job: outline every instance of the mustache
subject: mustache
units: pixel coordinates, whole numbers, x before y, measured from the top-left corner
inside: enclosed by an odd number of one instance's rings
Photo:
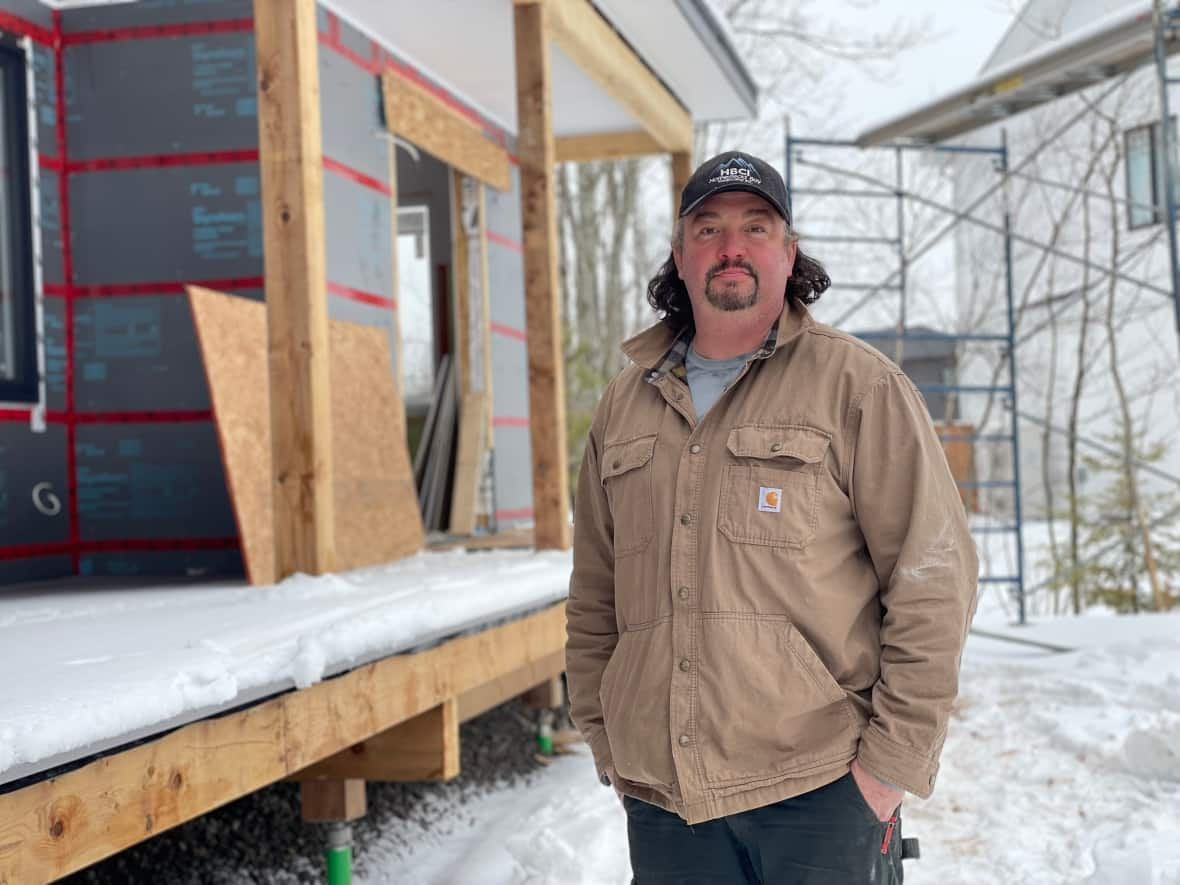
[[[741,259],[736,259],[719,263],[709,268],[706,274],[706,284],[712,280],[716,275],[724,271],[737,268],[746,271],[757,282],[757,274],[751,263]]]

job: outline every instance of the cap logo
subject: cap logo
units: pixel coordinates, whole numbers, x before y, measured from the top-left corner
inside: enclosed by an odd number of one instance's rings
[[[709,184],[723,184],[738,183],[754,185],[761,185],[762,181],[753,165],[739,155],[719,165],[714,171],[713,175],[709,180]]]

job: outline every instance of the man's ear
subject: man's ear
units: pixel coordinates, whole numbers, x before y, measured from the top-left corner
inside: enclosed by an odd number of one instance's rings
[[[682,257],[675,241],[671,243],[672,256],[678,275],[683,281]]]

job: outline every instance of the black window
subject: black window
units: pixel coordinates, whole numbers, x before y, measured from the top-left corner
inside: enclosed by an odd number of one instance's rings
[[[0,402],[36,402],[37,396],[34,290],[32,266],[28,122],[25,58],[23,52],[10,44],[0,43],[0,203]]]

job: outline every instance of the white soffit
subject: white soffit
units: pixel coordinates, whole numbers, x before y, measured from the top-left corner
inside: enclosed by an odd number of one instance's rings
[[[594,4],[688,109],[695,120],[751,119],[757,115],[757,88],[739,56],[727,27],[709,5],[709,0],[593,0]]]
[[[515,81],[513,6],[511,0],[433,0],[428,7],[411,0],[320,0],[322,5],[374,38],[507,131],[517,132]],[[695,5],[706,0],[612,0],[597,7],[698,120],[752,116],[711,52],[677,4]],[[553,45],[551,55],[554,126],[556,135],[607,133],[640,128],[639,123],[610,95]]]
[[[934,143],[971,131],[1151,62],[1153,48],[1152,3],[1138,2],[1099,18],[1091,24],[1045,44],[1019,58],[987,71],[973,82],[919,108],[869,127],[856,138],[858,145],[878,144],[903,139]],[[1180,49],[1180,40],[1172,38],[1165,47],[1170,54]]]

